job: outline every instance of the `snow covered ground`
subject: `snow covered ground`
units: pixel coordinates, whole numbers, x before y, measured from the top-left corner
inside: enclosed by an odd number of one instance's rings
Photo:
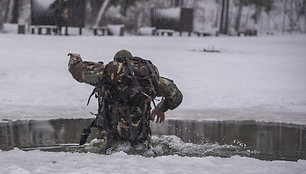
[[[16,149],[15,150],[4,152],[0,152],[0,174],[48,174],[52,173],[61,174],[84,174],[88,173],[92,174],[111,173],[144,173],[161,174],[165,173],[174,174],[180,173],[189,174],[238,174],[247,173],[251,174],[255,173],[266,174],[301,174],[306,173],[306,161],[300,160],[296,162],[276,161],[263,161],[250,158],[235,156],[230,158],[208,157],[203,158],[193,157],[165,156],[153,158],[147,158],[142,156],[130,155],[120,152],[110,155],[104,155],[89,153],[80,153],[48,152],[32,151],[26,152]]]
[[[184,100],[179,109],[167,113],[168,118],[211,120],[244,120],[273,121],[306,124],[306,35],[261,36],[257,37],[212,37],[206,38],[190,37],[107,37],[77,36],[69,37],[5,34],[0,34],[0,119],[13,119],[85,118],[92,117],[89,112],[96,112],[96,103],[93,99],[89,107],[84,106],[93,87],[77,83],[67,71],[68,53],[73,52],[80,53],[84,60],[100,61],[109,62],[117,50],[128,49],[135,55],[150,59],[158,66],[161,74],[174,80],[184,95]],[[0,151],[0,173],[6,174],[51,173],[186,173],[267,173],[271,174],[306,173],[306,160],[300,160],[296,162],[280,161],[265,161],[244,157],[234,156],[230,158],[208,157],[182,157],[174,155],[151,158],[134,155],[130,155],[120,152],[110,155],[104,155],[89,153],[45,152],[33,151],[26,152],[17,149],[10,151]],[[222,51],[219,53],[206,53],[201,50],[213,48]]]
[[[84,84],[80,84],[73,79],[67,70],[67,64],[68,60],[67,53],[74,52],[81,54],[84,60],[109,62],[117,51],[121,49],[128,49],[135,55],[150,59],[159,67],[161,75],[173,79],[184,94],[184,101],[178,109],[167,113],[168,118],[218,120],[251,120],[287,122],[302,124],[306,124],[306,35],[296,35],[245,37],[141,37],[134,36],[116,37],[74,36],[69,37],[5,34],[0,34],[0,119],[36,119],[92,117],[89,112],[96,112],[96,101],[92,100],[91,105],[86,108],[86,101],[93,87]],[[222,51],[219,53],[211,53],[203,52],[203,48],[208,49],[213,48]]]

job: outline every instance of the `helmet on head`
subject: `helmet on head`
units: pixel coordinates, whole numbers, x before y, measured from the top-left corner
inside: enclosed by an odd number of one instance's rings
[[[115,61],[117,58],[124,57],[129,57],[129,58],[133,57],[131,53],[127,50],[121,50],[119,51],[115,54],[114,59]]]

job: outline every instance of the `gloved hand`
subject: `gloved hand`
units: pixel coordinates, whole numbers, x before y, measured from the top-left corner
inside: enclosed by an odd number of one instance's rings
[[[152,110],[153,121],[155,118],[155,116],[157,116],[156,123],[162,123],[165,119],[165,115],[163,111],[158,107],[157,107]]]

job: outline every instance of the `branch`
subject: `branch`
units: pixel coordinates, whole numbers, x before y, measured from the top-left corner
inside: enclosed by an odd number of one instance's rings
[[[110,0],[104,0],[104,2],[100,9],[95,23],[94,27],[97,27],[99,24],[100,20],[101,20],[106,8],[109,3]]]

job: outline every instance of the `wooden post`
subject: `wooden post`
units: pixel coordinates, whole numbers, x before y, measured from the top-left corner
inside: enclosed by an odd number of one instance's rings
[[[82,27],[79,27],[79,35],[82,35]]]
[[[120,27],[120,31],[119,36],[124,36],[124,27]]]
[[[93,32],[96,37],[97,34],[97,28],[94,28]]]
[[[51,35],[51,28],[46,28],[46,35]]]
[[[18,24],[18,34],[25,34],[25,25],[23,24]]]
[[[58,34],[58,28],[54,28],[53,31],[55,34]]]
[[[38,34],[42,34],[42,28],[40,27],[38,27]]]
[[[65,26],[65,35],[68,36],[68,26]]]

